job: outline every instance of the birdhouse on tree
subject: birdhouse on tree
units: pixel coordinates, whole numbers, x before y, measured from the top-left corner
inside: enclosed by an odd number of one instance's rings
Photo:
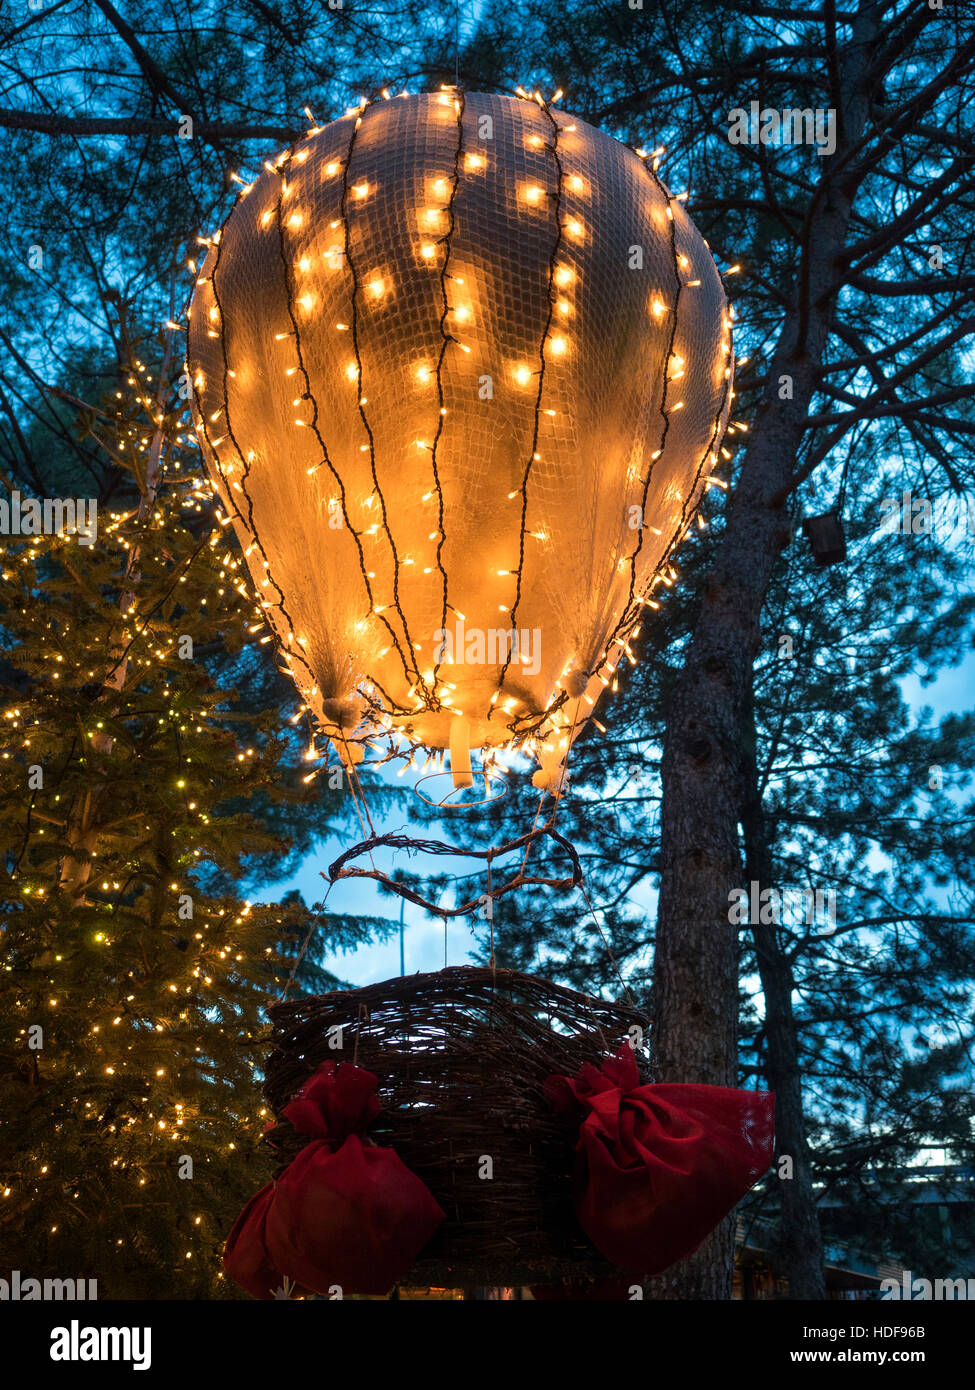
[[[841,562],[846,559],[846,545],[844,532],[841,520],[837,513],[833,512],[819,516],[807,518],[802,522],[802,531],[810,542],[814,558],[818,566],[822,567]]]

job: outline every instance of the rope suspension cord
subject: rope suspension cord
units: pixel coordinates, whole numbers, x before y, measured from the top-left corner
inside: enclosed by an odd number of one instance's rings
[[[368,809],[364,789],[355,766],[349,754],[348,745],[343,734],[343,745],[348,756],[348,762],[343,764],[347,774],[357,815],[363,835],[365,835],[365,825],[363,821],[363,816],[359,814],[357,794],[356,788],[358,788],[358,796],[362,802],[362,812],[368,824],[371,835],[375,836],[375,827]]]
[[[490,856],[487,861],[487,905],[490,934],[490,951],[489,962],[496,983],[496,963],[493,908],[492,862]]]
[[[623,977],[606,936],[595,912],[585,885],[581,883],[580,890],[595,924],[600,936],[608,957],[615,971],[621,987],[628,1003],[636,1007],[629,989]]]
[[[285,999],[295,979],[298,969],[305,954],[314,930],[318,923],[313,921],[309,927],[297,956],[280,995],[281,1000]],[[323,911],[326,904],[333,885],[330,883],[321,904]]]

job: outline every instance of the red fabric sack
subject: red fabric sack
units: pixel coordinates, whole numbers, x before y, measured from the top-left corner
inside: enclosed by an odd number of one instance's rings
[[[606,1059],[599,1069],[587,1063],[576,1078],[552,1076],[545,1088],[555,1107],[579,1123],[575,1170],[575,1207],[580,1224],[598,1251],[620,1269],[645,1276],[657,1274],[693,1251],[771,1165],[775,1100],[773,1094],[694,1084],[641,1084],[633,1050],[625,1043],[615,1058]]]
[[[228,1237],[223,1264],[232,1278],[255,1298],[269,1299],[285,1275],[306,1291],[327,1295],[335,1285],[345,1294],[385,1294],[403,1276],[445,1217],[423,1181],[408,1169],[392,1149],[377,1146],[359,1136],[380,1112],[375,1075],[349,1064],[325,1062],[282,1112],[299,1133],[315,1136],[277,1178],[258,1192],[245,1207]]]

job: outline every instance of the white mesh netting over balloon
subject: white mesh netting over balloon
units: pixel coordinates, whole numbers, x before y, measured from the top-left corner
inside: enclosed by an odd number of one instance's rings
[[[376,102],[299,139],[246,190],[209,248],[190,310],[188,362],[195,384],[197,429],[208,468],[235,528],[279,646],[312,715],[349,761],[365,739],[393,730],[428,748],[516,745],[556,765],[621,661],[657,583],[670,581],[669,558],[713,472],[732,394],[731,316],[717,269],[703,240],[648,161],[598,130],[540,101],[451,91]]]

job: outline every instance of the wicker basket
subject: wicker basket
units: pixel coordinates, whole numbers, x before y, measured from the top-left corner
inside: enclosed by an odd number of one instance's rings
[[[377,1074],[383,1110],[368,1132],[377,1143],[390,1146],[428,1186],[447,1217],[403,1282],[410,1286],[461,1287],[545,1283],[606,1278],[620,1274],[589,1244],[575,1217],[572,1198],[573,1140],[543,1094],[544,1081],[552,1073],[576,1074],[585,1061],[596,1063],[617,1049],[634,1023],[646,1031],[648,1018],[632,1006],[606,1002],[515,971],[475,967],[456,967],[433,973],[401,977],[375,985],[275,1005],[270,1009],[276,1045],[267,1065],[265,1094],[276,1115],[323,1060],[352,1061]],[[291,1161],[304,1142],[285,1120],[265,1135],[284,1162]],[[485,1178],[485,1157],[491,1160],[494,1175]]]

